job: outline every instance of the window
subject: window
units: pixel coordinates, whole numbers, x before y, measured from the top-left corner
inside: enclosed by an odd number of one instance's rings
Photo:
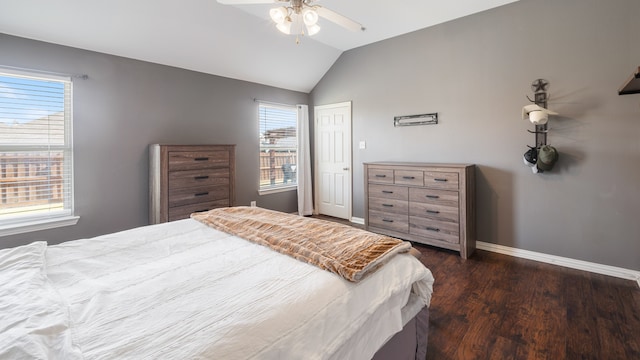
[[[78,218],[73,216],[71,109],[72,84],[69,78],[12,70],[0,69],[0,236],[66,225],[76,224]]]
[[[297,149],[298,145],[297,136],[297,111],[295,106],[276,105],[260,103],[259,108],[260,170],[260,194],[285,190],[296,189],[297,185]]]

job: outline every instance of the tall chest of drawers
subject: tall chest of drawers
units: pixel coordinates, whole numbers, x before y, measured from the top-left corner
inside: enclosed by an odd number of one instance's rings
[[[216,208],[233,206],[235,199],[235,145],[169,145],[153,144],[149,146],[150,168],[150,209],[149,222],[153,224],[188,218],[191,213]]]
[[[365,193],[365,222],[367,230],[416,242],[459,251],[462,258],[466,258],[472,254],[476,246],[475,199],[475,166],[471,164],[441,164],[386,162],[364,163]]]

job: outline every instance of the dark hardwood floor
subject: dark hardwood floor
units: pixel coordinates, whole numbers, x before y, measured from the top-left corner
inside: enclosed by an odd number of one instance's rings
[[[479,250],[466,260],[461,259],[458,253],[419,244],[413,244],[422,254],[421,260],[433,273],[435,281],[430,310],[430,326],[427,359],[636,359],[640,359],[640,289],[636,282]]]
[[[433,273],[436,280],[430,310],[430,327],[427,359],[640,359],[640,290],[636,282],[537,262],[479,250],[467,260],[462,260],[457,253],[416,244],[416,248],[423,254],[421,260]]]

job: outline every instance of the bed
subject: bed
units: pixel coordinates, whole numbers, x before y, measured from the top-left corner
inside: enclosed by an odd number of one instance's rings
[[[201,219],[192,218],[163,224],[151,225],[88,239],[75,240],[52,246],[39,242],[0,251],[0,358],[77,359],[393,359],[425,359],[429,312],[433,280],[432,273],[407,251],[397,251],[359,272],[351,272],[351,279],[340,274],[323,260],[324,269],[261,244],[221,230]],[[350,227],[257,208],[234,208],[249,214],[285,216],[288,221],[304,221],[333,233],[336,226]],[[261,227],[251,223],[244,231]],[[304,233],[296,224],[295,232]]]

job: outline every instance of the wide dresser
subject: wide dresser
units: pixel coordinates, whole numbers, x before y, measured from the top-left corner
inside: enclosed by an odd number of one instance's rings
[[[188,218],[191,213],[209,210],[216,208],[233,206],[235,201],[235,145],[171,145],[153,144],[149,146],[150,169],[150,207],[149,222],[153,224]]]
[[[453,250],[459,251],[461,257],[465,259],[474,252],[476,245],[475,198],[475,164],[448,164],[385,162],[364,163],[365,195],[365,222],[367,230],[403,239]]]

